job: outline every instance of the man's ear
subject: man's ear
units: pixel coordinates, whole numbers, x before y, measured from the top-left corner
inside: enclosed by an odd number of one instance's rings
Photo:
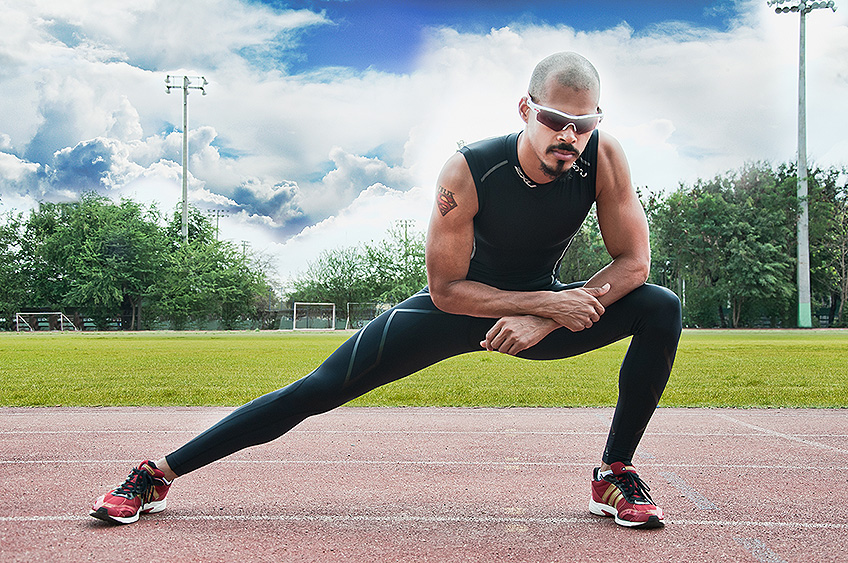
[[[529,120],[529,114],[531,110],[527,103],[527,96],[525,96],[520,99],[518,107],[520,116],[526,124]]]

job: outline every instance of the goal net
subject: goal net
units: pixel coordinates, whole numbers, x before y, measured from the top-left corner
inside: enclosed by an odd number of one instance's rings
[[[20,312],[15,314],[15,323],[17,331],[50,331],[57,330],[61,331],[70,330],[74,331],[79,330],[69,318],[61,312],[46,312],[32,313]]]
[[[293,310],[293,330],[335,330],[336,310],[335,304],[331,303],[321,303],[295,302]]]
[[[390,304],[371,302],[347,302],[347,317],[345,329],[361,329],[382,313],[391,308]]]

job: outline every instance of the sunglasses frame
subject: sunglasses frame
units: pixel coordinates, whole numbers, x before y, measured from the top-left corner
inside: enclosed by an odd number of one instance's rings
[[[573,127],[576,134],[583,134],[588,133],[596,129],[603,119],[604,115],[602,110],[598,107],[596,113],[576,116],[551,108],[539,105],[534,102],[528,94],[526,100],[528,107],[536,112],[536,120],[541,124],[555,131],[561,131],[565,130],[569,127]],[[557,129],[545,122],[541,116],[542,112],[548,112],[565,119],[566,123],[561,129]],[[594,125],[588,130],[582,131],[578,128],[578,122],[593,119],[597,119]]]

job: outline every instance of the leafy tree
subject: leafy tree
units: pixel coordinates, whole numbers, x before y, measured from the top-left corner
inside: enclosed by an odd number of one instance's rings
[[[422,289],[427,283],[425,261],[425,237],[422,232],[409,230],[407,222],[399,222],[387,231],[387,236],[383,240],[366,244],[364,250],[364,257],[367,283],[375,295],[371,300],[388,303],[397,303]]]
[[[815,317],[817,305],[829,308],[829,323],[840,322],[841,318],[840,312],[844,297],[843,288],[845,283],[845,212],[845,202],[848,191],[845,181],[847,169],[832,168],[828,169],[814,168],[809,174],[808,181],[810,222],[809,227],[810,271],[813,313]]]
[[[196,207],[189,206],[187,226],[187,234],[188,242],[199,242],[203,244],[211,244],[217,239],[214,227],[208,217],[204,216]],[[182,212],[178,209],[174,209],[171,217],[164,228],[166,238],[174,249],[185,245],[182,236]]]
[[[294,290],[288,294],[289,301],[331,302],[341,309],[349,302],[375,302],[397,303],[426,286],[426,271],[424,263],[424,234],[398,224],[388,230],[385,239],[362,246],[332,249],[323,251],[294,282]]]
[[[98,328],[105,328],[110,318],[125,317],[124,328],[137,329],[142,327],[142,309],[170,320],[177,326],[185,326],[188,322],[219,318],[226,329],[235,327],[239,319],[255,318],[259,301],[268,295],[269,287],[264,270],[244,252],[238,252],[231,243],[216,241],[210,222],[192,208],[188,244],[181,240],[179,214],[164,227],[155,208],[148,209],[130,200],[123,200],[118,204],[92,193],[73,203],[43,203],[25,219],[11,217],[0,228],[0,282],[6,282],[0,292],[0,308],[64,309],[72,306],[81,314],[93,319]]]
[[[23,275],[23,266],[19,241],[22,227],[21,222],[21,216],[8,213],[0,227],[0,315],[4,320],[3,325],[7,328],[11,327],[14,313],[20,311],[26,302],[26,286]]]
[[[41,203],[38,209],[32,211],[23,226],[23,233],[19,240],[22,276],[29,293],[25,308],[42,308],[57,309],[65,306],[64,298],[70,289],[70,277],[65,266],[69,256],[68,251],[73,252],[72,243],[67,238],[72,234],[62,226],[67,224],[72,209],[69,204]]]
[[[175,328],[183,329],[193,322],[197,323],[212,319],[220,319],[224,329],[236,328],[239,319],[257,318],[258,303],[268,295],[270,288],[266,273],[243,251],[239,251],[229,242],[216,240],[212,226],[208,219],[192,208],[189,217],[189,240],[187,245],[181,239],[181,215],[176,212],[165,229],[169,243],[162,275],[156,284],[152,293],[156,301],[156,313],[170,319]]]
[[[369,274],[362,251],[356,246],[324,250],[294,282],[294,291],[288,295],[290,301],[335,303],[338,308],[342,308],[349,302],[371,301],[377,297],[373,287],[368,282]]]
[[[835,229],[834,246],[836,255],[834,267],[838,277],[839,302],[835,317],[836,323],[840,326],[845,326],[846,322],[845,309],[845,304],[848,299],[848,186],[843,185],[835,202],[834,225]]]
[[[793,287],[791,282],[792,260],[786,246],[792,239],[789,219],[794,217],[794,201],[788,188],[787,178],[777,174],[766,163],[747,164],[739,171],[720,176],[709,182],[699,181],[692,187],[682,186],[663,201],[653,201],[650,207],[654,246],[655,276],[681,280],[681,285],[685,284],[688,322],[697,326],[739,326],[752,323],[758,314],[773,317],[776,322],[785,322]],[[730,319],[724,314],[727,305],[730,311]]]
[[[241,318],[255,318],[260,305],[268,294],[270,286],[263,272],[250,263],[250,258],[243,252],[237,251],[232,244],[225,242],[215,245],[218,256],[219,268],[210,272],[209,281],[214,297],[215,314],[220,317],[224,329],[234,329]]]
[[[137,328],[136,320],[143,297],[147,294],[155,276],[161,248],[155,210],[147,210],[135,202],[124,200],[118,205],[101,196],[92,193],[83,195],[80,201],[72,203],[44,204],[30,216],[22,246],[29,259],[29,283],[33,290],[33,305],[53,308],[74,307],[94,320],[99,328],[105,328],[108,319],[121,316],[122,305],[127,302],[131,310],[129,329]]]
[[[68,236],[62,239],[71,241],[69,261],[70,289],[66,296],[69,305],[77,307],[91,316],[102,326],[106,318],[120,314],[126,303],[130,310],[130,319],[127,327],[131,330],[139,328],[142,303],[150,294],[162,260],[163,244],[155,210],[146,210],[135,202],[124,199],[118,206],[101,197],[92,195],[82,197],[67,226],[72,231],[85,233],[84,238],[78,239]]]

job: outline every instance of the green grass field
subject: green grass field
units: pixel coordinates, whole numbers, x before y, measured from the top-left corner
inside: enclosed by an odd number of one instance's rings
[[[228,333],[152,332],[148,333],[0,333],[0,406],[239,405],[257,396],[280,387],[308,373],[351,334],[347,333],[237,332]],[[684,331],[671,380],[660,406],[690,407],[848,407],[848,331],[723,331]],[[616,402],[618,369],[627,345],[627,341],[578,357],[562,361],[536,362],[483,352],[450,359],[407,378],[371,392],[350,404],[364,406],[612,406]]]

